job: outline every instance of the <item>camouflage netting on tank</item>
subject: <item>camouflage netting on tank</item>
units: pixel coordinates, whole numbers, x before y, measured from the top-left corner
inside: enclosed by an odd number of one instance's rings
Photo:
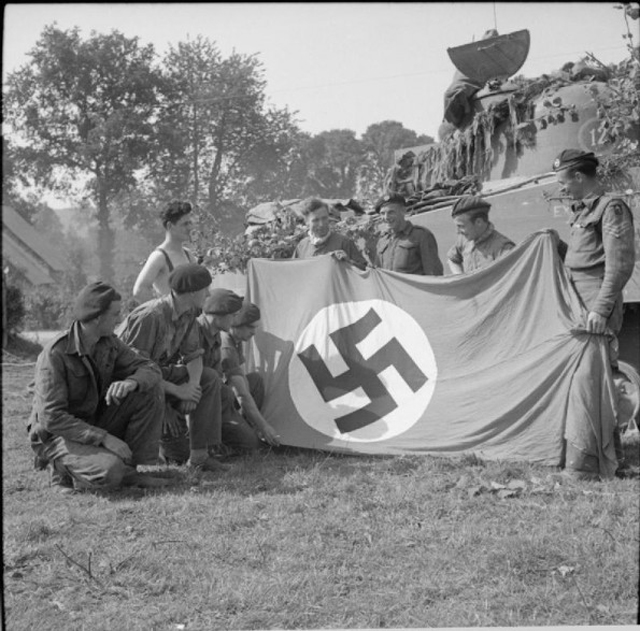
[[[399,192],[408,199],[414,211],[440,207],[446,201],[450,202],[461,194],[476,193],[481,190],[481,180],[487,179],[496,158],[496,152],[510,149],[520,156],[524,147],[535,146],[537,125],[544,129],[549,122],[562,122],[566,116],[576,117],[575,108],[552,96],[558,88],[576,83],[609,80],[609,69],[602,67],[595,67],[582,60],[577,63],[569,62],[557,72],[530,79],[518,75],[507,83],[493,82],[486,85],[489,92],[509,91],[503,98],[492,103],[484,110],[476,112],[469,124],[459,129],[446,122],[440,127],[440,142],[429,146],[414,156],[410,163],[400,161],[390,170],[385,185],[386,192]],[[546,96],[550,99],[542,101],[548,112],[540,119],[535,118],[535,103]]]

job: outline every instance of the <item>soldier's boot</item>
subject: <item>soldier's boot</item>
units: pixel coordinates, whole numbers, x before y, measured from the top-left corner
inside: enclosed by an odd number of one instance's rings
[[[73,479],[65,469],[59,465],[57,465],[55,460],[49,464],[50,470],[50,485],[53,490],[64,495],[69,495],[75,493],[73,482]]]

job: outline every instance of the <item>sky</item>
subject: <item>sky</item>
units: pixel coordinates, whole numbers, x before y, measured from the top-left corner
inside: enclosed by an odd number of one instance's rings
[[[245,54],[257,54],[263,65],[268,104],[296,112],[300,128],[313,134],[332,129],[353,129],[359,137],[369,125],[386,120],[400,121],[406,128],[435,137],[443,115],[443,96],[455,71],[446,49],[480,39],[485,30],[496,27],[501,35],[527,28],[532,36],[529,57],[518,74],[533,77],[557,69],[567,61],[576,61],[589,50],[605,63],[620,62],[626,55],[624,12],[615,9],[615,3],[450,3],[168,3],[4,4],[3,78],[29,60],[28,55],[45,26],[55,23],[63,30],[78,26],[84,38],[94,31],[105,33],[115,29],[146,44],[152,43],[160,56],[177,43],[201,35],[215,41],[224,56],[235,50]],[[638,20],[631,22],[634,44],[638,45]]]

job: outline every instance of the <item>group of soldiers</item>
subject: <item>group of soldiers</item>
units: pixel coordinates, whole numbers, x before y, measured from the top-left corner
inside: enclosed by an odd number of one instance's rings
[[[149,257],[134,284],[133,296],[141,302],[116,329],[122,301],[115,288],[98,281],[84,288],[76,300],[73,325],[45,346],[36,364],[35,395],[29,430],[38,468],[50,468],[52,485],[68,494],[81,489],[112,488],[128,484],[146,487],[163,486],[170,480],[138,468],[160,462],[183,464],[194,471],[220,471],[229,467],[223,460],[234,450],[257,450],[262,445],[278,446],[279,437],[260,411],[265,389],[258,373],[246,373],[242,345],[253,337],[260,320],[260,308],[227,289],[209,289],[213,279],[205,267],[198,265],[183,244],[191,236],[191,205],[185,202],[172,202],[161,215],[167,238]],[[588,313],[584,328],[591,334],[608,334],[611,364],[617,363],[617,335],[622,323],[622,290],[632,273],[635,260],[633,218],[629,207],[620,199],[604,195],[596,174],[598,161],[594,154],[568,148],[553,162],[561,194],[573,200],[569,243],[558,243],[569,276]],[[394,193],[385,196],[375,205],[387,229],[377,243],[373,266],[402,273],[440,276],[444,272],[433,233],[407,220],[405,198]],[[451,274],[467,273],[485,267],[516,245],[495,229],[489,218],[490,203],[478,196],[463,196],[453,205],[452,216],[459,238],[446,255]],[[305,258],[327,254],[363,270],[369,264],[351,239],[332,231],[328,206],[321,200],[309,199],[303,211],[308,233],[297,246],[292,258]],[[567,444],[565,469],[578,477],[597,477],[598,457]],[[161,297],[147,300],[153,292]]]
[[[134,295],[141,297],[149,287],[159,295],[136,306],[118,326],[122,300],[116,289],[98,280],[84,288],[75,301],[72,326],[45,345],[36,363],[34,403],[29,422],[29,434],[37,468],[50,470],[52,486],[64,493],[124,486],[157,487],[173,483],[171,479],[149,469],[149,465],[176,463],[196,472],[227,470],[228,466],[223,460],[235,452],[257,450],[262,444],[279,445],[277,434],[260,412],[264,397],[264,385],[258,373],[246,373],[242,346],[253,337],[261,317],[259,307],[226,288],[211,289],[212,277],[206,268],[194,262],[190,253],[181,247],[189,232],[191,205],[183,202],[171,202],[164,210],[161,217],[166,233],[165,241],[148,259],[135,284]]]

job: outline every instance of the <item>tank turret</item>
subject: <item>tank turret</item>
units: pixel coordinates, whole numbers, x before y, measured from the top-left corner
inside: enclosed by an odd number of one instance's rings
[[[396,150],[394,158],[403,168],[391,169],[385,183],[386,192],[393,189],[408,198],[412,223],[428,227],[436,237],[440,251],[447,251],[456,239],[451,219],[451,206],[462,194],[479,193],[491,203],[492,219],[502,232],[517,242],[538,229],[553,228],[564,239],[568,239],[569,200],[560,197],[552,162],[562,150],[571,148],[594,152],[603,163],[619,149],[640,139],[640,121],[633,103],[627,118],[637,123],[624,125],[608,113],[618,96],[620,77],[635,79],[636,90],[640,94],[640,54],[633,53],[629,60],[609,69],[594,58],[567,63],[556,71],[531,79],[515,75],[524,63],[529,50],[529,32],[524,30],[506,35],[488,31],[480,41],[448,50],[456,69],[452,83],[445,93],[443,122],[439,131],[439,142]],[[616,194],[623,196],[635,215],[636,263],[634,274],[624,288],[625,318],[620,338],[621,357],[640,371],[640,159],[636,150],[609,181]],[[612,126],[619,126],[614,134],[610,133]]]

